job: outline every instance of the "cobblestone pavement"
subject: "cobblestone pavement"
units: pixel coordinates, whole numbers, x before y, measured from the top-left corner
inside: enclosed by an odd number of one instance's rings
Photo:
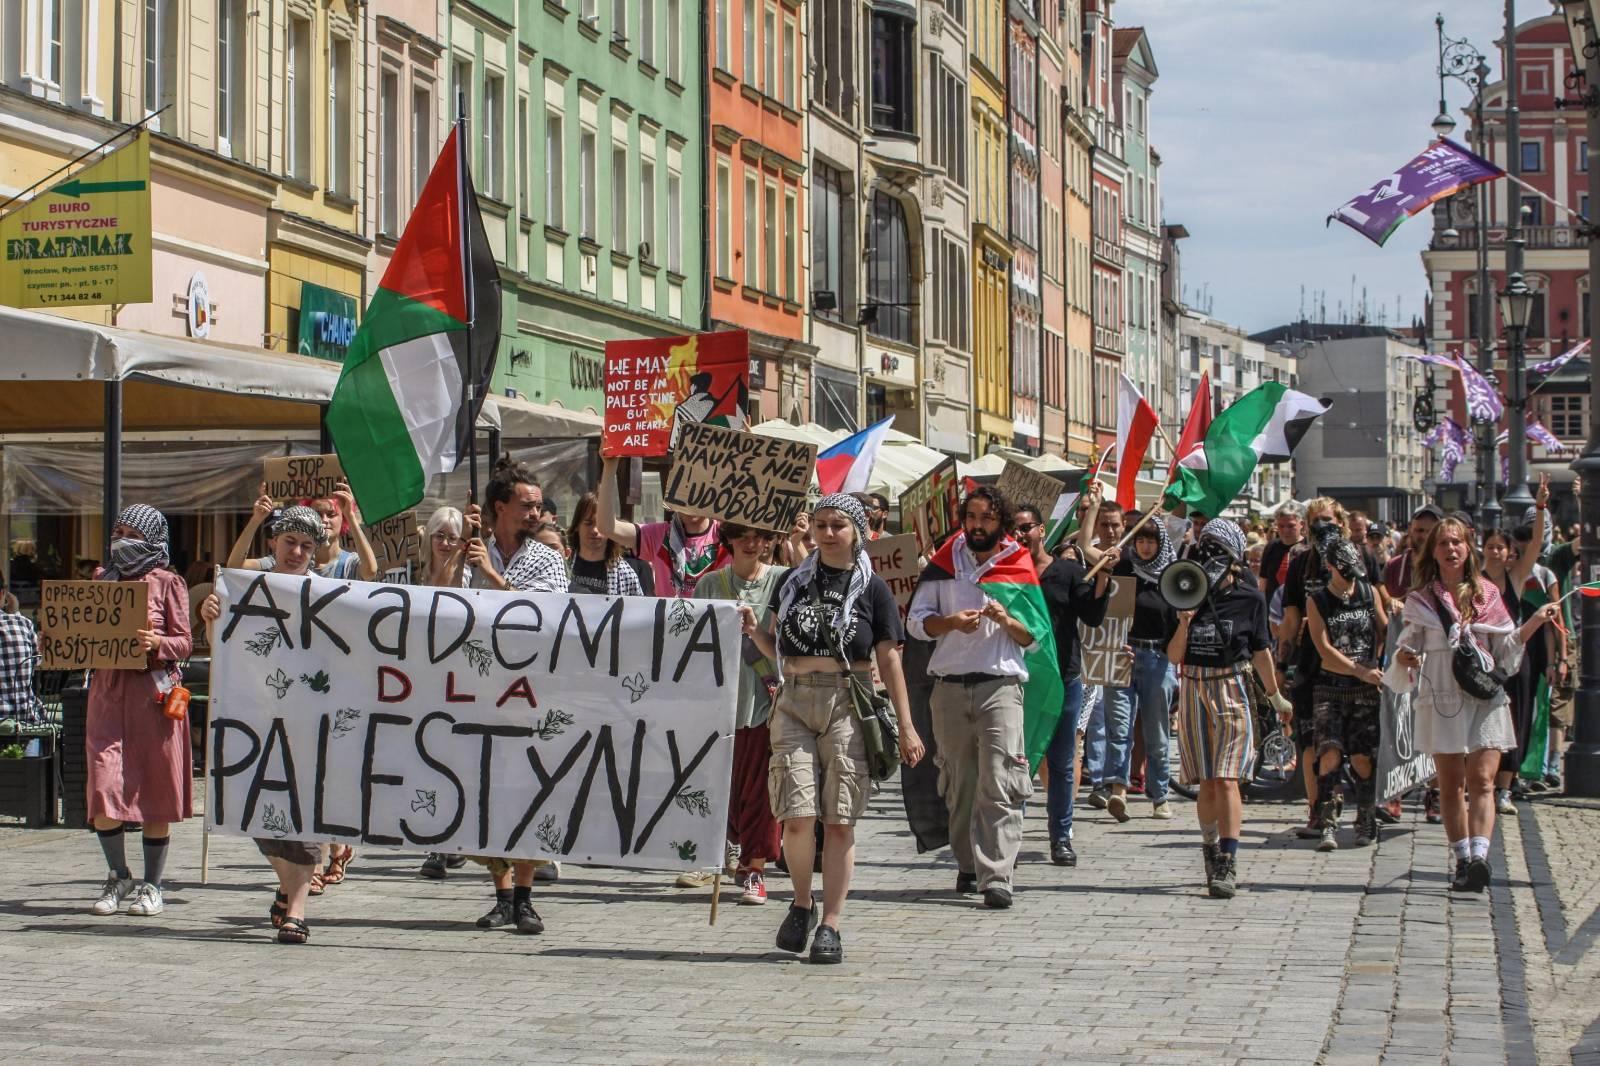
[[[1595,809],[1534,803],[1505,828],[1513,888],[1449,901],[1442,834],[1410,810],[1379,847],[1319,854],[1289,836],[1300,807],[1247,806],[1241,896],[1224,904],[1203,895],[1191,806],[1180,802],[1173,822],[1154,821],[1141,801],[1126,825],[1087,809],[1080,820],[1078,869],[1045,863],[1041,804],[1031,808],[1015,909],[989,913],[954,892],[949,854],[916,857],[893,791],[879,795],[860,833],[858,871],[843,930],[846,965],[817,969],[772,947],[788,884],[775,876],[767,907],[738,907],[726,893],[716,927],[707,926],[709,891],[672,889],[668,874],[566,867],[560,883],[535,888],[549,930],[538,938],[472,928],[490,898],[483,873],[469,866],[440,884],[415,878],[418,856],[372,851],[358,855],[347,882],[312,902],[313,944],[297,949],[270,942],[268,869],[247,840],[213,837],[209,885],[198,884],[199,824],[180,826],[172,850],[166,914],[154,919],[92,917],[86,907],[105,874],[93,838],[84,832],[0,830],[0,1053],[18,1062],[103,1060],[425,1063],[493,1059],[603,1062],[853,1060],[922,1062],[1445,1063],[1567,1062],[1594,1017],[1594,959],[1552,963],[1546,937],[1559,927],[1562,947],[1591,926]],[[1543,865],[1524,854],[1533,830],[1542,838]]]

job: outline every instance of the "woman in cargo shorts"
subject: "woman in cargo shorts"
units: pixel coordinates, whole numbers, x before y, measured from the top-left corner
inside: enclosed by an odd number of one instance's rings
[[[779,660],[784,681],[770,722],[769,795],[774,815],[783,825],[783,848],[795,896],[775,940],[780,950],[800,952],[815,927],[809,959],[816,964],[842,962],[839,922],[854,864],[854,825],[865,810],[870,790],[861,725],[855,714],[846,668],[870,684],[871,657],[875,654],[878,671],[898,716],[902,761],[914,767],[924,750],[911,721],[899,649],[904,634],[897,604],[884,581],[873,573],[866,551],[867,521],[863,505],[852,495],[836,494],[822,498],[812,515],[811,528],[817,547],[776,589],[771,603],[774,622],[759,628],[749,607],[741,608],[745,631],[764,653]],[[823,822],[823,898],[820,916],[811,892],[815,820]]]

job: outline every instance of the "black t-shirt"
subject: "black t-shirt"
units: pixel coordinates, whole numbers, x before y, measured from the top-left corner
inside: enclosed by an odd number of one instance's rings
[[[1190,624],[1184,660],[1184,665],[1215,668],[1232,667],[1248,661],[1254,653],[1270,647],[1267,619],[1267,604],[1258,587],[1236,581],[1227,588],[1214,594],[1201,604]],[[1165,637],[1169,642],[1177,630],[1177,613],[1169,608]]]
[[[784,657],[807,656],[834,657],[833,642],[825,630],[845,596],[852,571],[832,568],[819,563],[814,584],[817,594],[815,605],[806,590],[800,590],[786,616],[779,617],[776,630],[779,653]],[[875,645],[884,641],[902,642],[904,636],[897,603],[884,580],[874,574],[868,586],[856,602],[854,612],[841,641],[845,655],[852,663],[869,661]],[[784,582],[777,582],[770,603],[774,613],[778,611]]]
[[[1146,580],[1135,573],[1131,561],[1124,559],[1118,563],[1113,572],[1119,576],[1135,578],[1136,584],[1134,611],[1129,635],[1130,639],[1151,640],[1165,640],[1168,635],[1168,605],[1160,593],[1158,582]]]
[[[1330,569],[1314,550],[1307,546],[1291,558],[1288,578],[1284,584],[1284,609],[1296,608],[1302,619],[1306,618],[1306,604],[1308,599],[1326,588],[1330,579]],[[1302,626],[1292,661],[1298,666],[1298,680],[1300,685],[1309,684],[1318,671],[1320,659],[1310,635],[1309,628]],[[1382,581],[1382,572],[1373,553],[1369,549],[1361,548],[1363,568],[1366,572],[1369,583],[1376,584]]]
[[[606,560],[594,561],[585,560],[580,556],[574,556],[569,584],[571,593],[587,593],[604,595],[608,593],[607,565]]]
[[[1093,628],[1103,622],[1109,599],[1108,595],[1095,597],[1093,583],[1085,580],[1086,568],[1078,561],[1062,557],[1052,562],[1040,577],[1041,590],[1050,612],[1058,656],[1059,669],[1064,680],[1070,680],[1081,674],[1081,643],[1078,628],[1079,623]]]
[[[1377,662],[1377,641],[1376,612],[1371,584],[1358,580],[1348,600],[1339,599],[1328,587],[1319,591],[1311,597],[1323,619],[1329,643],[1353,663],[1371,665]],[[1322,671],[1317,683],[1343,685],[1352,685],[1365,683],[1348,675]]]
[[[1286,561],[1293,547],[1275,538],[1263,551],[1260,567],[1260,576],[1265,583],[1264,596],[1269,600],[1282,582]]]

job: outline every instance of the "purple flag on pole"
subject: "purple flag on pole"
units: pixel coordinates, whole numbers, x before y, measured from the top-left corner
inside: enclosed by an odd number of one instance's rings
[[[1527,436],[1529,440],[1544,447],[1549,453],[1560,454],[1565,453],[1568,448],[1546,427],[1537,421],[1527,426]]]
[[[1481,373],[1474,369],[1458,356],[1456,366],[1461,375],[1469,417],[1476,422],[1498,422],[1503,415],[1504,407],[1500,396]]]
[[[1575,357],[1586,353],[1590,344],[1589,340],[1585,339],[1560,355],[1550,360],[1533,365],[1530,369],[1531,373],[1545,375],[1553,373]]]
[[[1504,176],[1505,171],[1449,139],[1441,138],[1418,156],[1338,208],[1328,219],[1341,221],[1381,246],[1404,219],[1465,187]]]
[[[1411,354],[1407,353],[1406,357],[1426,363],[1445,367],[1452,370],[1457,369],[1458,353],[1441,354],[1423,353]]]
[[[1428,436],[1426,443],[1431,446],[1436,443],[1442,443],[1444,447],[1441,458],[1441,479],[1447,482],[1452,480],[1455,469],[1464,457],[1466,444],[1470,439],[1469,432],[1451,419],[1446,419],[1435,427]]]

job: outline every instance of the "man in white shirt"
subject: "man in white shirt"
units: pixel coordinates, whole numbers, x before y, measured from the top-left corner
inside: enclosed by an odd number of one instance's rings
[[[962,530],[952,545],[953,573],[945,580],[930,580],[926,570],[908,612],[907,629],[915,638],[937,642],[927,667],[936,680],[930,703],[942,772],[939,784],[950,815],[950,842],[958,865],[957,892],[982,891],[985,905],[998,910],[1012,906],[1012,874],[1023,836],[1022,804],[1032,794],[1032,777],[1025,747],[1022,684],[1028,679],[1023,653],[1035,643],[1035,635],[980,590],[977,579],[984,564],[1003,552],[1027,550],[1008,538],[1013,518],[1005,497],[993,487],[979,486],[968,495],[961,508]]]
[[[481,528],[480,509],[474,504],[465,509],[470,537],[462,580],[463,587],[539,592],[568,593],[569,584],[565,563],[555,550],[531,538],[542,517],[543,499],[541,487],[527,467],[507,459],[500,461],[485,489],[489,538],[478,535]]]

